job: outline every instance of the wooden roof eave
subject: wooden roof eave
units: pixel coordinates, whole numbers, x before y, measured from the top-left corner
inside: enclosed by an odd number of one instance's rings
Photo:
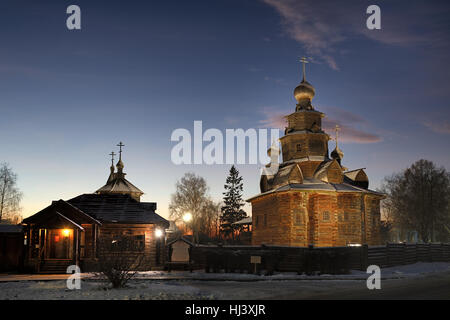
[[[246,202],[250,202],[255,199],[264,196],[275,193],[295,191],[306,192],[311,192],[334,193],[355,193],[368,194],[380,197],[382,199],[386,198],[386,194],[381,193],[373,190],[368,189],[364,189],[353,185],[345,184],[347,183],[341,183],[347,185],[358,190],[340,190],[334,189],[336,190],[319,189],[312,186],[309,188],[299,189],[291,188],[290,184],[285,185],[256,195],[252,197],[245,200]],[[282,190],[279,189],[286,186],[289,188]],[[334,184],[328,183],[332,185]]]
[[[79,230],[84,231],[85,229],[81,226],[76,223],[62,214],[56,211],[55,213],[61,217],[63,219],[67,221],[71,224],[79,229]]]
[[[69,202],[62,200],[64,203],[68,205],[79,213],[83,215],[90,220],[96,224],[100,225],[101,227],[102,223],[101,222],[87,214],[81,210],[69,203]]]

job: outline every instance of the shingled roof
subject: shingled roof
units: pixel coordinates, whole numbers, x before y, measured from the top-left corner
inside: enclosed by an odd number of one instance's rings
[[[145,193],[135,186],[129,181],[122,176],[121,176],[116,173],[112,173],[113,177],[112,179],[108,181],[105,185],[97,190],[96,193],[111,193],[126,194],[126,193],[130,194],[135,193],[141,195]]]
[[[324,182],[320,180],[312,178],[306,179],[301,184],[293,183],[289,183],[284,185],[256,195],[246,200],[248,202],[258,197],[269,194],[273,193],[293,190],[304,191],[327,191],[343,193],[346,192],[350,192],[363,193],[377,195],[381,197],[385,197],[384,194],[373,190],[367,189],[362,188],[357,186],[346,183],[330,183]]]
[[[155,213],[156,207],[156,203],[144,202],[137,201],[127,194],[83,194],[70,200],[67,201],[67,202],[94,218],[103,222],[126,223],[135,223],[139,224],[143,223],[154,224],[161,224],[168,227],[170,222]]]

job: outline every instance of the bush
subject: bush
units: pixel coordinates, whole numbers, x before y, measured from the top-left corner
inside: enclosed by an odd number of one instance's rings
[[[113,239],[109,238],[101,238],[98,247],[98,267],[99,271],[111,284],[113,288],[117,288],[124,287],[128,281],[133,277],[142,264],[144,257],[144,253],[140,244],[135,241],[131,238],[125,236],[121,236]]]

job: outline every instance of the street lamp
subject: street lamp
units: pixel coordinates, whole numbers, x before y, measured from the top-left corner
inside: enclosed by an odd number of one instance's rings
[[[162,230],[158,228],[158,229],[155,230],[155,235],[158,239],[159,238],[163,235],[163,231]]]
[[[183,221],[186,222],[186,223],[191,221],[192,219],[192,214],[188,212],[189,213],[185,213],[183,216]]]

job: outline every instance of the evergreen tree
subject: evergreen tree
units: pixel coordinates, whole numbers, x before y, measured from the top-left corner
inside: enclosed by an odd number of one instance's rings
[[[223,200],[224,204],[221,208],[222,215],[221,216],[221,228],[222,232],[226,235],[231,235],[233,240],[235,239],[235,235],[236,231],[240,231],[241,227],[232,224],[248,216],[242,208],[244,205],[244,201],[242,200],[243,184],[242,180],[243,178],[239,176],[239,172],[233,165],[230,170],[229,174],[226,180],[226,184],[224,186],[225,190]]]

